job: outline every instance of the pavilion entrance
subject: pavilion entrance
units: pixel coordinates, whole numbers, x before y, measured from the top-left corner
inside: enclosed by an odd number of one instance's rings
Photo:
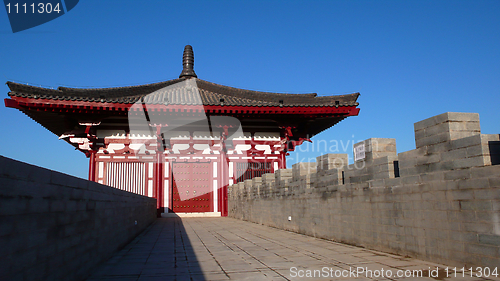
[[[172,211],[175,213],[191,213],[214,212],[214,204],[213,187],[211,183],[212,174],[210,162],[172,162],[172,174],[173,178],[172,183]]]

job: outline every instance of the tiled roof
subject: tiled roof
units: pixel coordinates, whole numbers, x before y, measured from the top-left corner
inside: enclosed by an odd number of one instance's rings
[[[138,86],[107,88],[84,89],[61,87],[57,89],[51,89],[20,84],[12,82],[6,82],[10,89],[9,96],[39,99],[94,102],[99,103],[112,103],[133,104],[142,98],[143,102],[150,104],[193,105],[215,105],[236,106],[280,106],[281,104],[285,107],[305,107],[358,106],[357,100],[359,93],[345,95],[325,96],[318,97],[316,93],[306,94],[289,94],[264,92],[240,89],[221,85],[195,78],[180,78],[163,82]],[[187,85],[194,85],[194,80],[197,87],[191,87]]]

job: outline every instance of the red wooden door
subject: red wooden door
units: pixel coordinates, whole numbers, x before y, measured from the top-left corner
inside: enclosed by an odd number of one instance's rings
[[[205,212],[213,212],[213,191],[211,183],[211,166],[209,162],[205,163],[195,162],[196,163],[181,162],[175,163],[174,161],[172,169],[173,176],[172,187],[172,211],[178,213]]]

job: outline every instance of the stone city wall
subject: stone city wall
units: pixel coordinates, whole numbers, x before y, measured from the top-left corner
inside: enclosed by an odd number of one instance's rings
[[[156,219],[156,199],[142,196],[24,163],[0,156],[0,254],[0,280],[82,280],[86,278],[93,267],[106,260],[117,250],[129,242]]]
[[[461,267],[466,266],[497,267],[500,263],[500,164],[500,135],[485,135],[480,132],[479,115],[474,113],[445,113],[414,124],[417,149],[397,154],[395,139],[371,138],[355,145],[364,145],[366,157],[348,166],[347,154],[329,154],[318,157],[316,163],[297,163],[290,169],[282,170],[230,186],[229,191],[229,216],[286,230],[354,245]]]

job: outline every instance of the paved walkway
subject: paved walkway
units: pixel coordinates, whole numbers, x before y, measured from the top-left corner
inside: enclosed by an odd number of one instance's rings
[[[445,266],[360,248],[306,236],[229,218],[161,218],[128,245],[95,271],[87,281],[106,280],[281,280],[441,280],[500,280],[465,277],[446,278]],[[433,278],[429,277],[429,268],[435,270],[438,266],[438,276]],[[397,277],[397,273],[411,276],[414,270],[420,277]]]

